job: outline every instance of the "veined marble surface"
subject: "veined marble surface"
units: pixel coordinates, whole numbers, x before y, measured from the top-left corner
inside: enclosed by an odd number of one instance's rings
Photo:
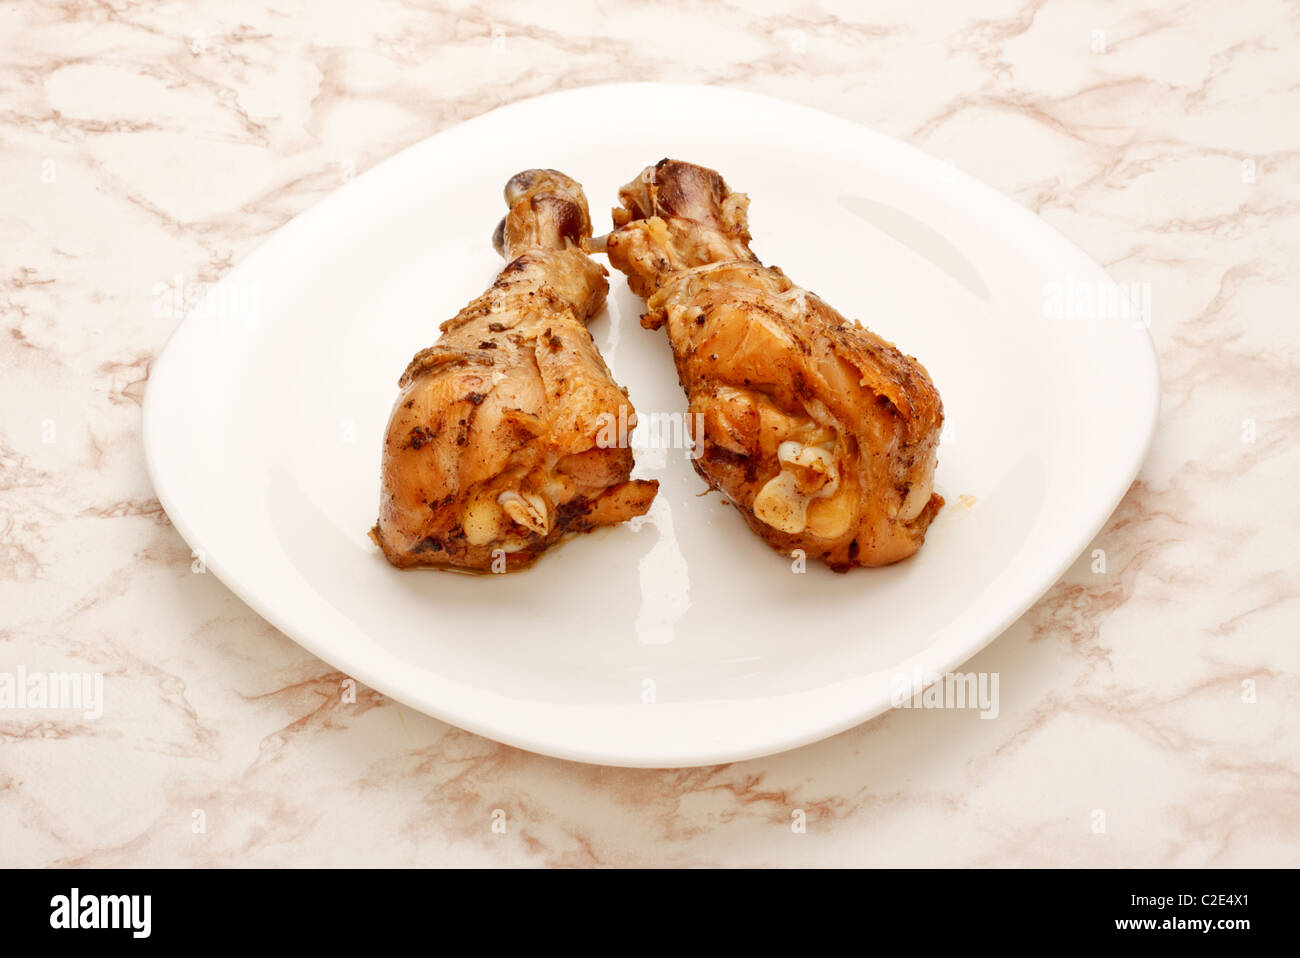
[[[1108,3],[1089,0],[842,4],[500,3],[17,0],[0,9],[0,669],[101,672],[109,705],[102,716],[0,710],[0,864],[813,864],[1222,865],[1300,863],[1300,587],[1296,477],[1300,472],[1300,6],[1280,0]],[[689,80],[752,89],[835,112],[947,158],[1036,211],[1126,282],[1149,283],[1164,384],[1160,429],[1140,477],[1098,539],[1042,601],[965,668],[1001,674],[999,721],[960,711],[898,711],[811,747],[757,761],[686,771],[636,771],[577,765],[524,753],[442,724],[362,689],[354,705],[340,700],[340,675],[270,627],[209,575],[192,574],[190,552],[155,500],[140,450],[140,404],[151,361],[176,323],[151,309],[159,282],[213,282],[276,228],[357,173],[426,136],[515,98],[627,78]],[[1093,572],[1091,549],[1106,550],[1107,572]]]

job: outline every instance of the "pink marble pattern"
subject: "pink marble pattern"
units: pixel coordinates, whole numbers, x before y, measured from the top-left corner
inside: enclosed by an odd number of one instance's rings
[[[18,1],[0,5],[0,400],[0,667],[102,672],[111,701],[95,722],[67,712],[0,711],[0,864],[954,864],[1221,865],[1300,863],[1300,574],[1295,571],[1300,420],[1300,7],[1282,0],[1111,4],[1092,0],[842,4],[474,3]],[[1159,433],[1137,483],[1089,550],[1043,600],[967,667],[1001,674],[999,720],[958,711],[898,711],[819,744],[775,757],[701,770],[633,771],[576,765],[517,751],[437,722],[362,688],[347,702],[339,675],[262,621],[195,562],[154,498],[140,448],[140,402],[152,359],[178,320],[157,306],[159,284],[213,282],[287,219],[398,149],[500,104],[538,93],[621,79],[697,80],[769,93],[844,115],[949,159],[1044,216],[1126,282],[1149,283],[1165,387]]]

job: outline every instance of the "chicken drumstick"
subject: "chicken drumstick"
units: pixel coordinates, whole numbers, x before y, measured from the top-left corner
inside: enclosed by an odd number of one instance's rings
[[[615,229],[604,241],[612,265],[627,275],[632,290],[647,301],[642,326],[655,330],[665,325],[691,414],[703,414],[703,454],[691,461],[704,479],[737,506],[753,531],[776,549],[822,559],[837,571],[896,562],[916,552],[944,500],[932,491],[942,413],[941,398],[921,364],[789,280],[777,267],[764,267],[749,249],[746,195],[731,192],[718,172],[666,158],[620,190],[621,208],[614,210]]]
[[[442,337],[414,357],[402,377],[384,443],[379,521],[370,534],[394,567],[430,566],[481,571],[509,571],[528,565],[563,536],[645,514],[657,490],[657,481],[630,480],[632,449],[602,441],[624,406],[626,423],[634,417],[627,397],[612,378],[585,325],[603,306],[608,289],[604,271],[579,245],[592,234],[587,204],[580,185],[554,170],[530,170],[513,176],[504,190],[509,211],[494,233],[494,247],[509,261],[490,289],[441,326]]]

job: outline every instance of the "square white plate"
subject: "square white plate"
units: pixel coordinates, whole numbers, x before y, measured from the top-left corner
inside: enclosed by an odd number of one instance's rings
[[[272,624],[345,673],[423,712],[506,743],[565,758],[618,765],[677,766],[730,761],[795,747],[848,728],[888,708],[894,676],[951,670],[1000,634],[1057,579],[1100,528],[1134,478],[1155,426],[1159,376],[1144,318],[1096,263],[1019,205],[921,151],[825,113],[725,88],[635,83],[582,89],[515,103],[432,137],[367,172],[278,231],[189,313],[153,367],[144,409],[144,443],[157,494],[175,526],[217,576]],[[665,155],[711,166],[748,195],[755,252],[799,283],[922,360],[942,393],[947,417],[936,486],[948,501],[918,556],[890,568],[837,575],[815,563],[800,575],[703,486],[680,450],[642,450],[636,474],[662,480],[654,510],[642,520],[564,543],[523,574],[478,577],[390,568],[366,536],[377,515],[380,444],[400,373],[414,352],[436,340],[438,324],[489,285],[501,264],[489,245],[508,176],[527,167],[556,167],[584,183],[598,232],[607,229],[618,186]],[[607,311],[591,325],[599,347],[642,414],[685,410],[666,336],[639,327],[641,304],[615,272]]]

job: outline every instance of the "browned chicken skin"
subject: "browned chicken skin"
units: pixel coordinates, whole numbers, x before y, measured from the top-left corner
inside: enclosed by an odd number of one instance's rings
[[[642,324],[652,330],[665,325],[691,414],[703,414],[703,448],[693,464],[702,477],[736,504],[752,530],[777,550],[824,559],[835,571],[894,563],[915,553],[944,500],[931,491],[943,413],[939,394],[921,364],[789,280],[777,267],[764,267],[749,249],[746,195],[731,192],[719,173],[666,158],[623,187],[606,247],[611,263],[627,275],[631,289],[647,301]]]
[[[600,443],[623,406],[632,419],[631,406],[596,349],[585,324],[602,308],[608,289],[605,272],[580,246],[592,234],[587,204],[579,184],[555,170],[531,170],[513,176],[504,190],[509,212],[497,227],[493,245],[509,261],[491,288],[442,325],[439,341],[416,355],[401,378],[384,443],[379,521],[370,534],[392,565],[506,571],[526,566],[562,537],[645,514],[657,490],[657,482],[630,480],[632,450]]]

